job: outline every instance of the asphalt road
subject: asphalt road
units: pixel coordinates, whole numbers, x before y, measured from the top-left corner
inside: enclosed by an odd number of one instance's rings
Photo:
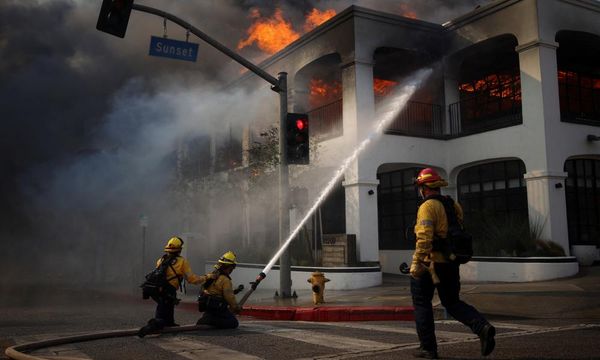
[[[143,339],[132,337],[85,342],[40,350],[31,354],[50,358],[65,357],[80,359],[304,359],[411,359],[411,354],[418,345],[413,323],[396,321],[378,322],[322,323],[265,321],[241,317],[241,327],[236,330],[203,330],[190,333],[150,336]],[[598,281],[585,277],[571,287],[561,283],[551,285],[566,291],[548,291],[550,284],[515,284],[508,287],[513,292],[494,284],[487,284],[465,294],[467,300],[479,306],[498,329],[497,346],[490,359],[600,359],[600,315],[597,307],[588,305],[598,304]],[[21,343],[96,331],[139,328],[153,314],[154,306],[151,301],[144,301],[136,297],[54,287],[50,289],[34,289],[25,294],[15,289],[3,288],[0,304],[0,348],[4,348]],[[451,359],[480,359],[478,339],[462,325],[450,320],[438,320],[436,324],[440,357]],[[175,319],[181,324],[194,324],[200,314],[188,307],[179,307]],[[503,315],[498,309],[507,309]]]

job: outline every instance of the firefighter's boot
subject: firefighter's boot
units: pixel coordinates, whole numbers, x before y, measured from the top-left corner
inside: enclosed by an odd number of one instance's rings
[[[481,346],[481,352],[482,356],[486,356],[490,354],[494,349],[495,345],[495,341],[494,337],[496,332],[494,326],[488,323],[484,326],[479,335]]]

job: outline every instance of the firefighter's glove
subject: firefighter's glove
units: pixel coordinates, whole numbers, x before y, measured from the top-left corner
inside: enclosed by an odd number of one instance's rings
[[[236,314],[240,314],[242,310],[242,307],[238,305],[235,306],[231,308],[232,313]]]
[[[420,279],[424,273],[428,271],[423,261],[424,260],[417,256],[414,256],[411,265],[410,270],[410,274],[413,278],[418,279]]]
[[[215,280],[218,279],[219,275],[219,274],[215,272],[211,272],[211,273],[206,274],[207,279],[211,279]]]

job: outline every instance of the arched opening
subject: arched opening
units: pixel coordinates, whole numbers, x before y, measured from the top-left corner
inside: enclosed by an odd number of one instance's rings
[[[294,96],[295,112],[299,112],[308,113],[311,126],[311,136],[315,136],[316,140],[326,140],[343,135],[342,89],[341,58],[338,54],[331,54],[320,58],[307,65],[296,74],[294,85]]]
[[[419,171],[425,168],[412,165],[400,166],[385,166],[390,164],[385,164],[379,168],[377,176],[379,182],[377,194],[378,216],[379,250],[414,250],[415,246],[414,231],[417,210],[420,200],[414,186],[414,181]]]
[[[600,36],[583,32],[569,31],[559,31],[556,36],[556,40],[559,44],[557,51],[558,80],[559,86],[561,121],[581,123],[591,125],[600,126]]]
[[[527,192],[524,178],[525,170],[525,164],[520,160],[502,160],[466,167],[459,172],[457,178],[458,201],[462,205],[464,214],[464,223],[468,231],[472,233],[474,240],[474,249],[475,255],[484,256],[525,256],[532,255],[535,247],[531,238],[531,230],[536,230],[529,227]]]
[[[441,137],[444,132],[442,110],[440,105],[441,93],[433,84],[426,83],[414,94],[404,110],[397,115],[385,132],[392,134],[429,137]],[[403,49],[383,47],[377,49],[374,54],[373,85],[376,110],[383,101],[398,86],[402,86],[403,80],[413,75],[416,71],[425,67],[432,62],[432,58],[429,54]]]
[[[464,50],[464,57],[459,69],[459,95],[460,101],[449,106],[451,133],[464,135],[481,132],[522,123],[521,92],[519,60],[518,54],[515,50],[517,39],[512,35],[502,35],[474,45]]]
[[[570,245],[594,245],[600,248],[600,159],[584,158],[569,159],[565,162],[564,169],[568,174],[566,181],[566,194],[567,217],[569,240]]]

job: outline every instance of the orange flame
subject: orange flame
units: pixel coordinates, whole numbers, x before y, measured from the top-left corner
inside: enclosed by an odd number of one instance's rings
[[[385,96],[389,94],[394,88],[399,83],[394,81],[376,78],[374,78],[373,87],[374,92],[376,96]]]
[[[251,18],[256,19],[247,31],[248,37],[237,44],[237,49],[240,50],[255,43],[263,51],[269,54],[273,54],[282,49],[286,46],[300,37],[300,36],[292,27],[291,23],[283,18],[282,12],[280,8],[276,9],[273,17],[269,18],[262,17],[258,9],[254,8],[251,13]]]
[[[463,92],[472,93],[478,93],[492,97],[509,98],[513,98],[517,101],[521,101],[520,86],[520,80],[518,75],[502,74],[492,74],[475,81],[464,83],[459,85],[459,90]]]
[[[313,77],[310,82],[309,104],[312,109],[316,108],[335,101],[342,98],[342,87],[340,81],[335,81],[328,83],[324,80]]]
[[[336,15],[336,11],[334,9],[330,9],[323,11],[318,10],[317,8],[313,8],[310,13],[306,17],[304,27],[304,31],[307,32],[317,27],[331,18]]]
[[[417,19],[417,15],[416,12],[411,9],[410,9],[408,5],[404,3],[403,3],[399,5],[400,9],[400,14],[404,17],[410,18],[413,19]]]

